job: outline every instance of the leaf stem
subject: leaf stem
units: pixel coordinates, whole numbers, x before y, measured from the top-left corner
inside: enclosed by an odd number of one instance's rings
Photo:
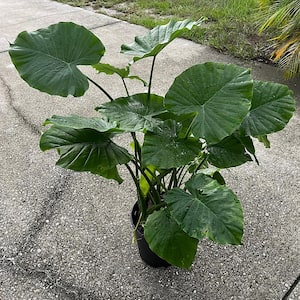
[[[87,76],[86,76],[88,80],[96,86],[108,97],[111,102],[114,100],[106,90],[93,80]]]
[[[203,154],[202,158],[199,164],[195,170],[194,170],[193,174],[196,174],[197,172],[206,161],[208,157],[208,155],[204,153]]]
[[[160,191],[165,190],[163,191],[167,191],[167,186],[166,188],[164,181],[163,183],[164,177],[170,172],[168,172],[165,174],[157,176],[156,175],[154,172],[147,167],[146,166],[146,170],[150,173],[153,178],[155,178],[155,180],[156,184],[160,187]]]
[[[131,132],[131,134],[134,144],[134,148],[135,158],[137,161],[141,161],[141,149],[138,141],[136,137],[136,133],[135,132]],[[138,177],[139,173],[138,175],[138,168],[137,163],[135,163],[136,169],[136,176]]]
[[[183,171],[186,169],[185,168],[185,166],[183,166],[177,171],[178,177],[178,187],[180,187],[180,185],[181,185],[184,178],[186,174],[187,173]],[[182,177],[183,172],[185,173],[184,174]]]
[[[155,59],[156,61],[156,55],[153,56],[153,57],[151,69],[149,81],[148,90],[148,102],[150,99],[151,91],[152,81],[154,69]]]
[[[173,168],[172,171],[171,177],[169,182],[168,189],[169,190],[173,187],[171,186],[176,187],[178,182],[176,175],[176,170],[177,172],[176,168]]]
[[[122,80],[127,96],[129,97],[130,96],[129,93],[126,83],[123,77],[122,76]]]

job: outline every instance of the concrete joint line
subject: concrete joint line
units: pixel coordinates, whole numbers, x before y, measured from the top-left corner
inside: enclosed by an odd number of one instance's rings
[[[116,21],[109,23],[103,25],[95,26],[88,27],[89,30],[94,30],[105,27],[110,26],[121,23],[123,21],[119,20],[116,20]]]
[[[29,22],[41,20],[45,18],[51,17],[54,16],[61,16],[65,15],[76,14],[80,12],[78,11],[74,11],[76,10],[72,11],[71,11],[60,13],[46,14],[46,15],[35,18],[30,18],[21,22],[18,22],[14,24],[7,25],[2,27],[2,29],[8,27],[19,26],[17,25],[25,24]]]
[[[39,280],[47,288],[51,290],[58,296],[60,296],[59,299],[74,300],[80,300],[84,299],[95,300],[99,300],[99,298],[96,291],[86,289],[80,286],[73,285],[61,279],[59,274],[49,268],[31,268],[27,266],[16,258],[14,257],[8,258],[4,258],[0,259],[0,266],[2,265],[6,271],[8,271],[16,276],[33,279]]]

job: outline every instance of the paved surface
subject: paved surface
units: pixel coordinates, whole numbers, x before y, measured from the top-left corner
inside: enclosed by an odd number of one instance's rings
[[[43,120],[53,114],[81,113],[87,115],[94,115],[93,107],[106,100],[93,86],[82,99],[51,97],[31,89],[18,76],[10,61],[8,53],[8,41],[12,42],[20,31],[37,29],[59,21],[73,21],[88,27],[101,38],[107,49],[106,61],[121,67],[130,59],[119,54],[120,44],[131,42],[134,36],[145,33],[144,28],[85,10],[71,7],[47,0],[0,0],[0,193],[0,300],[36,299],[40,300],[65,299],[224,299],[244,299],[255,300],[282,299],[299,274],[300,258],[299,233],[300,223],[299,213],[300,175],[300,118],[298,110],[286,130],[271,137],[272,148],[268,151],[258,144],[258,154],[261,165],[249,164],[226,173],[228,182],[241,198],[245,212],[245,234],[243,247],[218,246],[206,241],[200,243],[196,260],[191,270],[186,271],[173,267],[165,269],[153,269],[143,264],[138,257],[136,246],[131,244],[131,229],[129,214],[132,205],[135,201],[134,189],[129,179],[121,186],[92,175],[72,173],[55,167],[55,153],[41,153],[38,147],[39,134]],[[208,48],[183,40],[177,40],[161,55],[156,69],[154,86],[157,93],[165,93],[164,84],[171,83],[173,77],[192,64],[207,61],[234,62],[252,67],[255,78],[283,82],[280,73],[272,67],[255,63],[249,64],[219,54]],[[298,101],[300,94],[300,82],[295,80],[287,82],[294,91]],[[104,85],[111,89],[114,97],[124,93],[104,78]],[[300,299],[300,289],[298,285],[287,299]],[[100,77],[89,69],[88,74],[96,80]]]

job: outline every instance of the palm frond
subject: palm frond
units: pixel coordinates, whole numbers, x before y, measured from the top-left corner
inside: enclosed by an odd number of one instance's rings
[[[290,78],[295,76],[300,73],[300,0],[290,0],[272,1],[262,0],[261,2],[269,7],[264,6],[262,15],[267,19],[261,26],[259,32],[261,33],[272,28],[276,29],[278,31],[278,35],[274,36],[271,40],[275,49],[271,55],[271,58],[284,70],[285,78]]]

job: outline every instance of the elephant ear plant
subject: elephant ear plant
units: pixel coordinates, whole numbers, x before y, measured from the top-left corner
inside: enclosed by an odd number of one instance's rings
[[[194,260],[199,240],[206,238],[220,244],[241,245],[243,232],[243,214],[241,205],[236,195],[225,184],[219,169],[238,166],[252,160],[257,161],[253,140],[257,139],[269,147],[267,135],[283,129],[293,114],[295,106],[291,91],[285,85],[252,80],[250,70],[235,65],[209,62],[192,66],[177,77],[164,96],[153,94],[151,90],[155,62],[159,53],[172,41],[183,32],[199,25],[203,20],[196,21],[183,20],[156,27],[143,36],[136,37],[133,43],[121,46],[121,52],[133,56],[132,61],[122,69],[99,62],[106,51],[102,43],[89,29],[70,22],[62,22],[34,32],[21,32],[10,47],[9,54],[20,75],[30,86],[52,95],[81,97],[92,82],[109,100],[95,109],[100,113],[98,117],[82,117],[77,115],[61,116],[54,115],[44,122],[50,127],[42,134],[40,141],[41,150],[57,149],[59,157],[56,165],[76,171],[87,171],[123,183],[118,171],[119,165],[125,165],[136,187],[139,212],[139,224],[143,226],[145,238],[153,252],[171,264],[183,268],[189,268]],[[124,86],[124,95],[116,99],[111,97],[105,86],[85,75],[78,69],[77,65],[90,65],[99,72],[120,77],[120,84]],[[125,82],[134,78],[144,91],[141,78],[130,74],[130,66],[143,59],[153,59],[146,92],[131,95]],[[126,149],[116,143],[116,136],[129,133],[131,140]]]

